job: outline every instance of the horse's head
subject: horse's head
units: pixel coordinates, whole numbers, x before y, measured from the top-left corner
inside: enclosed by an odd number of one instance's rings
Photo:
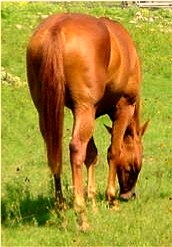
[[[136,196],[135,191],[135,187],[139,173],[141,169],[142,165],[143,150],[142,141],[142,137],[145,132],[146,128],[147,128],[148,122],[146,122],[137,132],[133,124],[129,125],[127,129],[126,130],[124,137],[120,155],[119,160],[117,164],[117,174],[120,187],[120,195],[121,199],[126,200],[128,200],[135,197]]]
[[[115,159],[116,164],[117,174],[120,187],[120,198],[124,200],[128,200],[135,197],[136,196],[135,191],[135,187],[139,173],[141,169],[142,165],[143,150],[142,143],[142,137],[145,132],[146,129],[148,124],[148,120],[139,130],[136,130],[135,124],[131,123],[127,128],[124,135],[123,142],[121,149],[121,151],[119,157],[116,157],[116,161]],[[107,127],[108,130],[111,134],[111,128]]]

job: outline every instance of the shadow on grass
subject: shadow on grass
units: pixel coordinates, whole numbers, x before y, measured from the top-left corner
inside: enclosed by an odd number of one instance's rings
[[[12,224],[19,223],[23,223],[21,224],[30,223],[34,223],[38,225],[39,226],[45,225],[47,221],[51,218],[52,211],[55,206],[54,200],[46,197],[44,197],[40,195],[36,198],[31,198],[30,196],[26,196],[26,197],[11,203],[11,206],[8,200],[2,199],[1,204],[1,216],[2,224],[7,225],[7,226],[12,222],[14,223]]]
[[[30,224],[39,226],[50,225],[58,225],[60,226],[63,221],[64,216],[63,212],[55,210],[56,208],[56,203],[54,197],[45,197],[44,195],[32,196],[28,188],[22,189],[21,187],[12,185],[7,185],[6,191],[6,195],[2,198],[1,203],[1,219],[2,225],[7,226],[5,227],[14,226],[20,224]],[[68,206],[70,209],[70,202]]]

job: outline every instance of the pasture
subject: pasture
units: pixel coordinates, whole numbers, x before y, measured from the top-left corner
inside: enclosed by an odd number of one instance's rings
[[[172,54],[171,50],[172,36],[172,9],[161,9],[151,10],[134,7],[123,9],[107,3],[86,3],[82,2],[74,3],[28,3],[24,2],[12,3],[2,2],[2,66],[12,76],[3,75],[3,83],[1,87],[2,97],[2,133],[1,198],[2,246],[168,246],[172,245],[172,236],[171,232],[172,218],[172,108]],[[91,205],[87,201],[87,210],[91,226],[91,230],[85,233],[79,232],[76,227],[74,212],[72,206],[72,193],[71,170],[69,160],[69,151],[68,144],[70,139],[72,126],[72,117],[70,111],[66,109],[65,114],[63,145],[63,190],[68,208],[63,214],[57,215],[54,209],[54,193],[52,177],[46,163],[45,147],[39,132],[37,114],[30,97],[26,82],[25,51],[28,39],[39,22],[49,14],[62,12],[75,12],[86,13],[98,16],[106,16],[121,22],[130,32],[136,44],[141,58],[143,74],[142,95],[142,121],[150,119],[150,125],[144,137],[144,162],[136,188],[137,199],[126,203],[121,201],[119,211],[109,210],[105,198],[105,190],[107,182],[107,174],[108,168],[106,158],[107,149],[109,145],[109,135],[102,124],[109,124],[109,118],[103,117],[96,121],[95,139],[99,153],[99,159],[96,169],[97,194],[96,198],[98,209],[95,213],[91,211]]]

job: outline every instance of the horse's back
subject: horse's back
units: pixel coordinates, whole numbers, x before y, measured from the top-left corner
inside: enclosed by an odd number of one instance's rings
[[[138,76],[138,83],[139,81],[140,67],[139,60],[135,46],[135,45],[130,35],[126,29],[118,22],[111,20],[108,18],[100,18],[101,22],[107,27],[110,36],[111,50],[108,69],[108,79],[106,80],[111,80],[115,82],[116,83],[116,87],[118,87],[118,82],[122,87],[123,83],[127,85],[128,78],[132,77],[133,75]]]

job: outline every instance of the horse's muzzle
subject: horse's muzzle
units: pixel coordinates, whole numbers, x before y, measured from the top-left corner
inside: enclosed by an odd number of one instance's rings
[[[135,199],[136,197],[136,193],[131,191],[128,191],[130,192],[120,194],[120,199],[123,201],[128,201],[132,199]]]

